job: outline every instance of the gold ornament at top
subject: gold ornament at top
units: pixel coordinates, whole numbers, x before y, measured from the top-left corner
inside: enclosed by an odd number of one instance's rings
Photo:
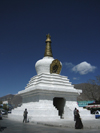
[[[45,42],[51,42],[51,38],[50,34],[47,34],[46,36],[47,38]]]
[[[47,34],[46,36],[47,38],[45,42],[46,42],[45,54],[43,55],[46,56],[53,57],[52,53],[51,44],[51,38],[50,34]]]

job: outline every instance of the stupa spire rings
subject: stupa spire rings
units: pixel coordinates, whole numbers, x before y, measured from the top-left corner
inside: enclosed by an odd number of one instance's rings
[[[53,57],[52,53],[51,44],[51,38],[50,34],[47,34],[46,37],[47,37],[45,43],[46,41],[46,45],[44,57],[46,56]]]

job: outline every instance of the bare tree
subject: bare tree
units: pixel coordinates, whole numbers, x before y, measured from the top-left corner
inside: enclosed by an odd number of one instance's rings
[[[85,86],[84,92],[83,92],[89,99],[93,100],[97,103],[100,103],[100,76],[96,76],[96,79],[90,79],[86,85]]]

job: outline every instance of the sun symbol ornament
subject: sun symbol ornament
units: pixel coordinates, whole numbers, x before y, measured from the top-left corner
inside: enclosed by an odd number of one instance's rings
[[[53,60],[50,66],[50,73],[53,73],[60,74],[62,66],[59,60],[58,59],[54,59],[56,60]]]

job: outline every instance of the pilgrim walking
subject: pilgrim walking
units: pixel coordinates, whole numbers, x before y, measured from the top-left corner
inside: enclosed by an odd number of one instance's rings
[[[75,125],[75,129],[83,129],[83,124],[80,117],[79,111],[77,109],[77,113],[75,118],[76,120]]]
[[[74,121],[76,121],[77,109],[76,107],[74,110]]]
[[[23,117],[23,124],[25,122],[26,124],[27,120],[27,115],[28,113],[26,108],[23,114],[24,119]]]

